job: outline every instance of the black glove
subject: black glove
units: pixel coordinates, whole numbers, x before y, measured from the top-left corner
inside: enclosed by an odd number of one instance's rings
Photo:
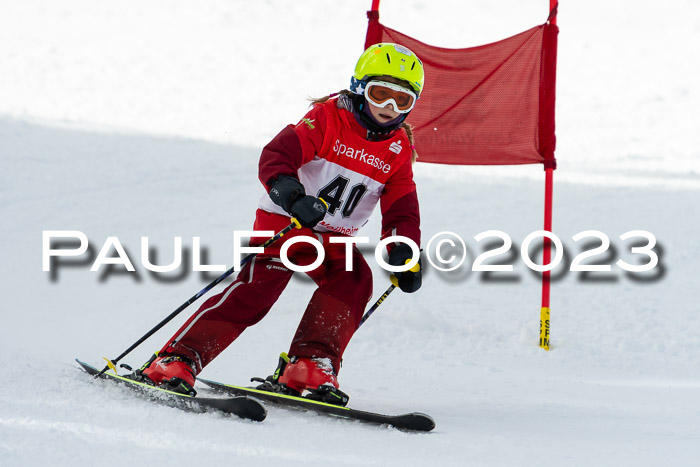
[[[396,278],[396,282],[391,281],[396,285],[404,292],[408,293],[412,293],[418,290],[422,284],[421,260],[419,259],[417,265],[413,267],[414,271],[410,270],[402,272],[396,272],[392,274]],[[413,252],[409,245],[402,243],[392,249],[389,255],[389,264],[393,266],[404,266],[413,256]]]
[[[292,205],[298,200],[306,195],[304,187],[296,177],[285,175],[280,175],[273,184],[270,190],[269,195],[273,202],[284,209],[287,212],[291,212]]]
[[[313,228],[313,227],[324,218],[327,211],[327,206],[321,199],[311,196],[304,196],[295,202],[289,211],[295,219],[296,218],[303,227]]]
[[[306,195],[304,187],[297,178],[286,175],[280,175],[273,184],[270,190],[269,195],[273,202],[295,217],[303,227],[313,227],[324,218],[327,211],[327,207],[325,203],[318,198]]]

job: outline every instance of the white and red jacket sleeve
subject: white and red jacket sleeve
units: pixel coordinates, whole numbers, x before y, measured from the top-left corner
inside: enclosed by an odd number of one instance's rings
[[[381,239],[389,236],[398,235],[407,237],[414,241],[419,247],[421,238],[419,205],[414,180],[413,182],[412,162],[407,160],[389,179],[385,185],[380,201],[382,216],[382,228]],[[390,244],[387,248],[390,252],[394,245]]]
[[[288,125],[263,148],[259,163],[259,178],[269,193],[270,183],[281,175],[287,175],[297,177],[297,171],[303,164],[311,160],[321,150],[326,124],[325,113],[319,105],[315,105],[297,125]]]

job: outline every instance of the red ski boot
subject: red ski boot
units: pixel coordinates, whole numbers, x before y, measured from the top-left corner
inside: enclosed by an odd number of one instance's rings
[[[150,360],[139,369],[136,373],[142,379],[146,378],[148,383],[176,392],[193,396],[197,394],[193,387],[195,383],[195,369],[194,364],[187,359],[177,355],[168,355],[158,356],[156,353]]]
[[[343,406],[347,404],[349,396],[338,389],[339,384],[330,359],[324,358],[291,357],[279,371],[278,383],[282,386],[310,399]]]

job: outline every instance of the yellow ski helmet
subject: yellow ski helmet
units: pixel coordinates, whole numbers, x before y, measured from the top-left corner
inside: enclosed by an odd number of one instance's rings
[[[424,69],[421,60],[409,49],[401,45],[393,43],[380,43],[371,46],[365,50],[357,62],[351,82],[350,91],[359,94],[363,93],[364,85],[372,76],[389,76],[406,81],[410,84],[417,96],[420,96],[424,83]]]

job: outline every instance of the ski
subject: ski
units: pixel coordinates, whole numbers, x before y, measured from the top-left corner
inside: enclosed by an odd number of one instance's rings
[[[178,393],[136,381],[127,377],[109,373],[103,373],[99,378],[110,380],[135,390],[141,395],[160,404],[196,413],[213,412],[220,412],[237,416],[241,418],[256,421],[262,421],[266,418],[267,412],[263,404],[245,394],[227,398],[202,398]],[[98,375],[100,370],[86,363],[76,359],[76,361],[84,371],[93,376]]]
[[[416,412],[399,415],[387,415],[373,412],[369,412],[288,395],[260,390],[253,388],[230,385],[199,378],[197,380],[220,392],[240,396],[251,396],[283,406],[311,411],[316,413],[381,425],[389,425],[401,430],[420,431],[432,431],[435,427],[435,421],[428,415]]]

